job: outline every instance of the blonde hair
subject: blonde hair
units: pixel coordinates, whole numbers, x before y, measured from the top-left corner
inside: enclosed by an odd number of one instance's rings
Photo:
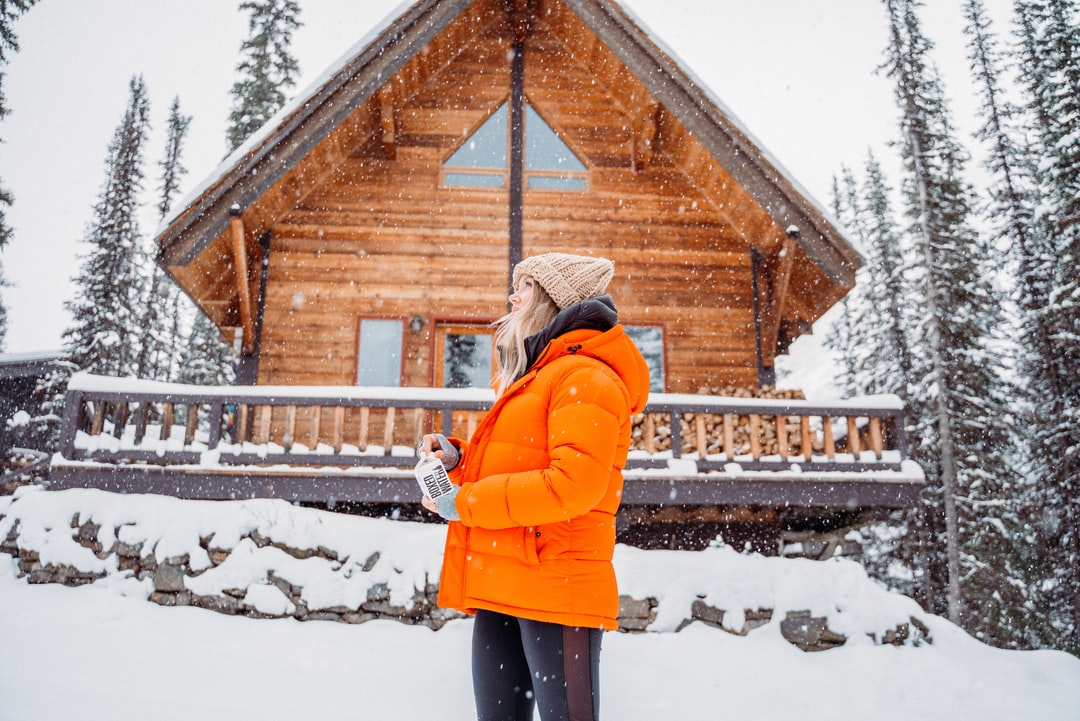
[[[525,345],[525,339],[537,333],[551,323],[560,310],[551,297],[538,283],[534,283],[531,296],[527,304],[515,313],[511,311],[491,324],[496,329],[495,340],[498,351],[498,365],[495,380],[496,393],[500,395],[516,380],[528,370],[528,361]]]

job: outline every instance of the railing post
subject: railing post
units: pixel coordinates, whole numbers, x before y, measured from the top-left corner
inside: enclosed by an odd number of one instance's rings
[[[76,390],[68,390],[65,394],[64,409],[59,446],[62,457],[69,459],[74,459],[74,452],[75,440],[81,415],[83,399],[83,392]]]
[[[224,415],[225,400],[218,400],[211,403],[210,410],[208,436],[208,449],[213,450],[219,445],[221,438],[221,427]]]
[[[669,412],[670,441],[671,445],[672,457],[676,459],[681,458],[682,454],[682,439],[681,441],[682,430],[681,426],[682,422],[682,414],[676,411]]]
[[[908,441],[906,431],[906,418],[903,410],[898,410],[893,413],[893,418],[894,432],[896,436],[896,449],[899,453],[901,460],[907,459],[909,455]]]

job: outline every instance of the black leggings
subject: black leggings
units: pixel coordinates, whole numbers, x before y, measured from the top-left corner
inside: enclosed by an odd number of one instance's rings
[[[532,721],[534,704],[539,708],[541,721],[597,721],[599,714],[599,662],[602,629],[574,627],[523,619],[480,609],[476,614],[472,642],[472,674],[478,721]]]

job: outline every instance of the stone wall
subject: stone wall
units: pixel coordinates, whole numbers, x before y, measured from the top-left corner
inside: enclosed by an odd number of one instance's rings
[[[201,595],[191,590],[192,581],[205,571],[192,571],[187,554],[158,560],[152,550],[115,541],[106,549],[98,539],[100,526],[72,518],[72,539],[102,560],[115,560],[115,575],[142,583],[149,601],[165,606],[193,606],[225,614],[262,618],[294,618],[301,621],[325,621],[357,624],[376,619],[390,619],[409,624],[421,624],[437,629],[463,614],[437,607],[437,585],[426,583],[415,591],[407,603],[392,603],[388,585],[381,583],[370,586],[366,599],[354,607],[336,606],[312,608],[304,601],[302,589],[269,571],[259,588],[276,588],[275,603],[266,604],[265,595],[255,599],[252,587],[228,589],[216,594]],[[0,543],[0,552],[16,560],[19,576],[33,584],[56,583],[75,587],[104,580],[109,572],[86,572],[69,565],[42,562],[39,552],[19,543],[19,528],[16,523]],[[689,615],[676,630],[698,621],[725,632],[743,636],[773,620],[772,609],[718,609],[700,600],[693,603]],[[809,611],[788,611],[780,623],[780,632],[789,642],[805,651],[825,650],[844,644],[848,639],[829,629],[825,618],[813,617]],[[620,597],[619,630],[628,633],[646,632],[656,617],[657,598]],[[910,621],[886,632],[874,642],[897,645],[930,642],[929,630],[913,615]],[[257,548],[274,547],[297,559],[322,558],[329,562],[340,561],[332,548],[293,548],[252,532],[246,536]],[[231,551],[214,547],[210,537],[201,542],[215,568],[227,560]],[[377,551],[364,562],[365,572],[380,560]]]

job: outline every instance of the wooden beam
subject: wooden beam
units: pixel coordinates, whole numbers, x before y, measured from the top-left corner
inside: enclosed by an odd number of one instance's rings
[[[762,349],[767,356],[765,359],[766,365],[771,365],[777,351],[780,328],[787,303],[788,291],[794,266],[794,257],[799,235],[797,230],[791,230],[785,237],[777,254],[767,265],[768,269],[770,297],[766,299],[764,307],[766,315],[762,329],[764,333]]]
[[[249,268],[242,214],[239,208],[234,206],[230,211],[230,220],[232,235],[232,251],[239,304],[239,308],[242,332],[242,349],[245,354],[253,353],[255,344],[254,316],[252,309],[251,296],[249,282]]]
[[[647,104],[643,113],[638,116],[633,140],[632,157],[633,170],[640,172],[646,168],[658,150],[660,135],[659,131],[663,107],[654,101]]]
[[[515,42],[523,42],[528,35],[530,27],[530,19],[532,8],[532,0],[508,0],[508,9],[511,14],[511,19]]]
[[[385,158],[391,160],[396,160],[396,132],[394,110],[394,94],[391,79],[379,89],[378,95],[382,132],[382,141]]]

